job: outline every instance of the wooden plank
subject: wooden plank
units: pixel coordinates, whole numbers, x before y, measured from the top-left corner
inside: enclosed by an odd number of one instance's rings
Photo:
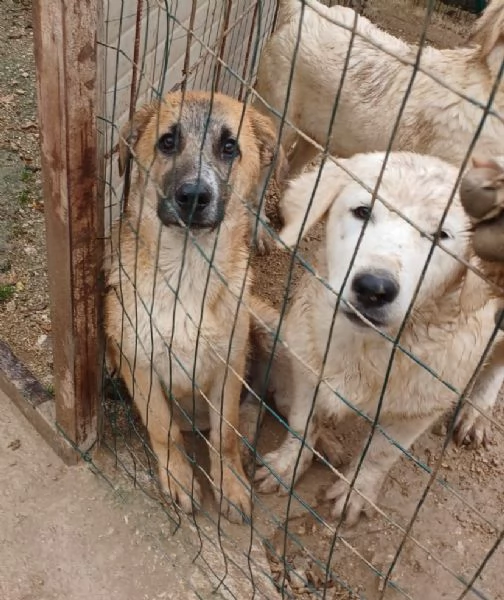
[[[5,394],[11,402],[15,404],[21,412],[54,451],[69,465],[77,463],[79,455],[60,433],[55,425],[55,404],[54,399],[29,370],[12,352],[6,344],[0,341],[0,394]]]
[[[57,423],[71,442],[82,451],[88,450],[97,440],[100,401],[102,342],[100,333],[101,291],[100,278],[103,248],[103,190],[101,137],[98,132],[97,118],[102,106],[101,69],[98,64],[97,38],[103,25],[101,0],[33,0],[33,18],[42,162],[52,326]]]

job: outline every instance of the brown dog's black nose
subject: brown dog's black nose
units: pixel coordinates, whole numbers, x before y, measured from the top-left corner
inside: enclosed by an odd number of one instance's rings
[[[199,182],[188,182],[181,185],[177,190],[175,196],[175,200],[180,210],[186,215],[194,215],[204,210],[212,201],[212,193],[209,187],[203,183]]]
[[[399,285],[391,275],[386,271],[374,271],[372,272],[365,272],[357,274],[353,279],[352,284],[352,289],[356,296],[358,301],[363,307],[370,308],[372,307],[377,308],[394,301],[399,292]]]

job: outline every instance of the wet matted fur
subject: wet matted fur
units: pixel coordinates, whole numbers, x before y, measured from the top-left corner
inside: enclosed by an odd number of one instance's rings
[[[332,161],[325,164],[306,222],[305,231],[327,215],[326,240],[316,263],[317,274],[329,283],[330,289],[308,272],[295,293],[279,336],[288,346],[277,351],[270,378],[278,411],[287,419],[291,430],[306,442],[311,447],[330,434],[320,425],[340,420],[353,411],[341,398],[374,419],[394,344],[379,331],[394,339],[406,318],[399,340],[401,348],[396,351],[384,395],[378,424],[405,450],[459,399],[456,393],[431,373],[461,392],[468,385],[494,330],[495,302],[476,275],[446,250],[468,261],[471,256],[469,222],[457,196],[449,209],[424,277],[422,273],[433,242],[421,232],[434,236],[457,178],[457,168],[437,158],[409,153],[391,153],[378,191],[390,207],[377,200],[371,210],[371,194]],[[314,454],[289,431],[279,448],[264,456],[265,465],[255,473],[259,491],[270,492],[279,489],[279,476],[289,488],[300,451],[295,480],[308,468]],[[401,452],[377,429],[355,484],[367,500],[376,502],[382,482]],[[304,174],[291,183],[282,202],[287,219],[280,236],[289,247],[296,242],[318,175],[318,169]],[[479,410],[491,412],[504,377],[501,359],[495,353],[490,356],[471,391],[471,401]],[[340,161],[342,166],[373,190],[384,162],[384,153],[368,153]],[[457,426],[464,436],[472,434],[481,441],[486,437],[487,419],[467,403],[459,415]],[[333,502],[333,516],[341,516],[348,486],[342,479],[330,488],[327,495]],[[348,504],[347,523],[355,523],[368,503],[354,491]],[[367,225],[344,289],[342,285],[365,221]],[[338,442],[330,437],[325,439],[333,462],[338,459]],[[359,464],[356,456],[345,475],[351,480]],[[322,378],[311,419],[310,412],[319,374]],[[331,333],[330,327],[339,293],[341,300]],[[325,362],[324,356],[328,342],[330,347]]]
[[[132,183],[127,213],[113,231],[113,249],[108,267],[105,319],[110,359],[122,376],[146,426],[158,463],[160,485],[186,512],[201,502],[201,491],[184,450],[181,430],[210,429],[211,474],[217,500],[223,498],[222,513],[235,522],[250,513],[250,490],[239,455],[237,433],[240,396],[248,354],[250,321],[249,308],[255,301],[251,294],[251,274],[246,275],[249,255],[249,215],[245,202],[254,197],[264,169],[272,163],[276,142],[275,129],[266,117],[227,96],[202,92],[170,93],[162,100],[142,107],[121,131],[119,172],[123,173],[129,154],[133,155]]]
[[[263,49],[259,63],[256,92],[282,116],[289,95],[286,119],[325,148],[334,103],[337,97],[338,103],[328,148],[330,154],[346,158],[361,152],[383,151],[387,149],[404,97],[409,94],[392,148],[434,155],[460,166],[483,116],[482,107],[458,95],[462,94],[484,106],[488,101],[504,56],[504,0],[492,0],[476,23],[470,45],[449,49],[424,46],[419,65],[425,72],[418,71],[408,92],[418,48],[381,30],[366,18],[343,6],[326,7],[316,0],[279,0],[277,27]],[[285,124],[282,142],[286,151],[298,140],[290,160],[290,177],[296,175],[319,152],[314,146],[297,135],[295,129]],[[504,128],[502,118],[489,114],[476,144],[475,152],[493,155],[501,153]],[[504,80],[501,80],[491,108],[504,116]],[[258,98],[255,105],[267,114],[273,114]],[[354,23],[357,17],[356,32],[347,62]],[[292,83],[289,75],[296,55]],[[298,27],[303,3],[303,24]],[[404,64],[394,56],[408,60],[411,64]],[[280,119],[275,117],[279,128]]]

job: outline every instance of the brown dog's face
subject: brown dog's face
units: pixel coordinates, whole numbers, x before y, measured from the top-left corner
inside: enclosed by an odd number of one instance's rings
[[[141,109],[123,130],[121,135],[129,143],[122,145],[120,163],[124,169],[125,152],[132,148],[139,164],[138,177],[143,184],[145,200],[155,209],[158,217],[165,226],[188,226],[195,229],[213,229],[223,221],[230,201],[245,202],[258,182],[260,170],[272,161],[276,138],[272,125],[252,108],[248,108],[242,120],[243,105],[227,96],[187,92],[183,104],[181,93],[168,94],[162,103],[154,103]]]

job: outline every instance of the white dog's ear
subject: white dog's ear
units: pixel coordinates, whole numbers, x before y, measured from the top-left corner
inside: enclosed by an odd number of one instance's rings
[[[280,241],[276,243],[281,249],[286,246],[290,248],[295,245],[302,229],[302,237],[307,234],[311,227],[320,221],[324,216],[350,179],[340,167],[332,162],[326,162],[319,178],[319,168],[303,174],[289,184],[279,205],[280,210],[284,225],[279,234]]]
[[[504,51],[504,5],[502,1],[496,0],[489,3],[486,9],[476,22],[469,38],[469,42],[480,44],[480,55],[483,60],[487,60],[492,59],[493,64],[500,66]]]

